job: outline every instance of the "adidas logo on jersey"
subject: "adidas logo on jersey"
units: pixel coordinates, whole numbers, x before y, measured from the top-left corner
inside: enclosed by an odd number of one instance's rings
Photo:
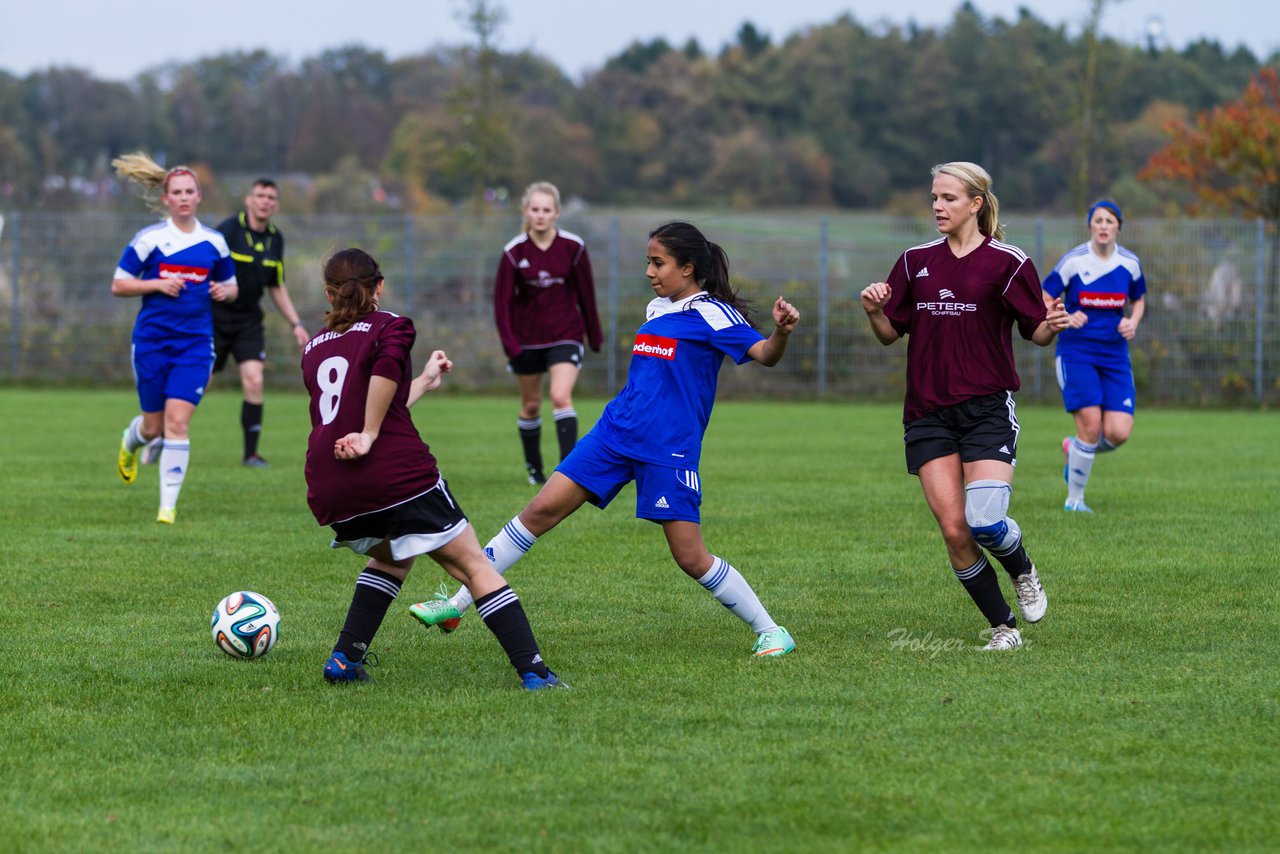
[[[670,509],[667,500],[665,496],[661,496],[654,504],[655,509]]]
[[[520,269],[528,269],[531,265],[527,259],[522,258],[518,263],[517,266]]]
[[[927,266],[919,271],[916,275],[916,278],[922,278],[930,276],[928,271]]]

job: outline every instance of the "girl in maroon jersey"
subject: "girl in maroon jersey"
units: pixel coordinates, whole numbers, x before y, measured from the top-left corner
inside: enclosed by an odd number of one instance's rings
[[[599,352],[603,338],[596,308],[593,273],[584,241],[576,235],[556,228],[560,207],[559,191],[553,184],[538,181],[527,188],[522,199],[524,230],[505,245],[495,279],[494,306],[497,329],[512,372],[517,375],[521,400],[518,424],[530,484],[545,483],[540,444],[542,375],[550,374],[550,392],[561,460],[575,447],[579,427],[572,397],[581,364],[584,337],[594,352]]]
[[[364,251],[352,247],[332,255],[324,264],[324,291],[331,305],[323,331],[305,345],[302,361],[303,380],[310,394],[312,427],[305,465],[309,504],[318,522],[334,529],[333,547],[345,546],[370,558],[356,582],[346,621],[323,674],[330,683],[368,680],[364,665],[370,644],[418,555],[426,554],[477,596],[477,609],[502,646],[527,690],[562,685],[543,661],[520,602],[482,552],[474,532],[440,474],[435,459],[414,426],[408,409],[427,392],[436,388],[453,365],[443,351],[433,351],[421,375],[414,378],[409,357],[416,335],[411,320],[378,308],[385,283],[377,262]],[[459,616],[455,608],[437,606],[414,616],[430,625]]]
[[[933,214],[942,238],[907,250],[898,260],[886,282],[871,283],[860,295],[875,337],[885,346],[909,334],[904,420],[907,469],[919,479],[925,498],[939,525],[953,571],[991,625],[987,649],[1007,650],[1022,645],[1021,633],[983,548],[992,553],[1011,577],[1022,617],[1029,623],[1042,619],[1048,604],[1035,567],[1027,555],[1018,524],[1007,515],[1019,432],[1012,395],[1019,387],[1010,332],[1015,321],[1022,337],[1046,347],[1069,322],[1060,299],[1046,309],[1034,264],[1016,247],[1005,243],[989,174],[975,163],[953,162],[933,167]]]

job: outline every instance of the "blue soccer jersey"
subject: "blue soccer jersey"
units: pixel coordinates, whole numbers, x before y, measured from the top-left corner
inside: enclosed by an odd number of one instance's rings
[[[1090,243],[1086,242],[1067,252],[1043,282],[1043,290],[1052,297],[1062,296],[1067,313],[1084,310],[1089,321],[1080,328],[1063,330],[1057,337],[1057,353],[1062,356],[1085,355],[1127,357],[1127,343],[1118,330],[1118,324],[1124,316],[1124,304],[1144,297],[1146,285],[1138,256],[1119,245],[1108,258],[1102,258],[1092,251]]]
[[[217,231],[197,223],[194,231],[187,233],[176,227],[170,219],[138,231],[125,249],[113,278],[150,279],[180,279],[186,284],[177,298],[161,293],[144,293],[133,333],[134,343],[171,339],[175,337],[212,337],[212,319],[209,286],[212,282],[235,283],[235,270],[225,238]]]
[[[719,371],[726,355],[739,365],[750,360],[749,349],[764,338],[736,309],[701,292],[676,302],[656,297],[646,308],[646,321],[636,333],[626,386],[607,406],[591,433],[621,454],[639,461],[696,470],[716,393]]]

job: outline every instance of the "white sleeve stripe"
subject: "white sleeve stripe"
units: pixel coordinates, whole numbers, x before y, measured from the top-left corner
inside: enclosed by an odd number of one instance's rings
[[[991,247],[1005,251],[1017,258],[1023,263],[1027,260],[1026,254],[1019,248],[1011,244],[1007,244],[993,239],[991,242]]]
[[[1022,260],[1014,270],[1006,284],[1006,285],[1002,292],[1002,295],[1006,293],[1016,277],[1018,272],[1027,261],[1026,257],[1024,255]]]

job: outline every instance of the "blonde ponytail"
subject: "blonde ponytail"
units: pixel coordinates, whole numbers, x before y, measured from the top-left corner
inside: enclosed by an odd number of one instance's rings
[[[178,166],[168,169],[159,165],[148,155],[142,152],[134,152],[114,158],[111,163],[120,178],[133,181],[141,187],[149,208],[162,213],[166,210],[159,197],[166,191],[169,179],[178,174],[185,174],[191,176],[199,186],[199,180],[194,171],[186,166]]]

